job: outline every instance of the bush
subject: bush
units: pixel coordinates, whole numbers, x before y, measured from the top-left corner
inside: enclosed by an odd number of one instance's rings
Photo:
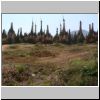
[[[52,85],[56,85],[54,84],[58,85],[56,84],[67,86],[65,85],[74,86],[97,86],[98,84],[98,63],[93,59],[88,61],[80,60],[82,59],[77,59],[72,61],[71,61],[69,66],[67,66],[67,69],[61,70],[60,70],[56,73],[58,78],[58,80],[56,81],[53,80],[54,82],[53,83]]]
[[[31,73],[32,73],[29,67],[27,66],[18,65],[16,66],[11,66],[13,67],[9,66],[11,67],[4,66],[2,69],[2,84],[5,85],[17,85],[15,84],[20,85],[21,82],[29,81],[27,80],[31,78]]]

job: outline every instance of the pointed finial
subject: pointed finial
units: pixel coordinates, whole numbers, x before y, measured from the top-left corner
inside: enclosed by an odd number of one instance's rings
[[[40,31],[42,32],[42,20],[40,21],[41,23],[41,27]]]
[[[91,31],[91,24],[89,24],[89,31]]]
[[[35,34],[36,32],[36,23],[35,25]]]
[[[82,21],[80,21],[80,29],[78,30],[82,31]]]
[[[70,33],[70,28],[69,30],[69,35]]]
[[[92,23],[92,31],[94,31],[94,23]]]
[[[13,29],[13,22],[11,22],[11,29]]]
[[[62,26],[60,22],[60,33],[62,30]]]

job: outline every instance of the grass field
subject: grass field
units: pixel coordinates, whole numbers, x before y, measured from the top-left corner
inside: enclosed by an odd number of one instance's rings
[[[5,86],[50,86],[97,86],[98,84],[98,48],[97,44],[83,44],[67,45],[55,43],[56,44],[50,44],[46,45],[42,44],[18,44],[6,45],[2,45],[2,85]]]

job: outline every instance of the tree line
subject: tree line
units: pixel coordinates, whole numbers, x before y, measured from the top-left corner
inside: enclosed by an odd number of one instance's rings
[[[41,23],[40,31],[38,33],[36,29],[36,23],[35,25],[35,29],[33,28],[34,26],[32,21],[31,31],[28,33],[24,33],[23,35],[22,30],[22,28],[18,29],[18,31],[16,34],[13,28],[13,24],[12,22],[9,30],[7,33],[5,29],[3,29],[2,34],[2,44],[7,44],[22,43],[41,43],[45,44],[58,43],[70,44],[83,43],[96,43],[98,40],[98,31],[94,31],[94,26],[93,22],[91,26],[91,24],[89,24],[89,30],[87,35],[84,35],[82,29],[82,22],[80,21],[79,29],[77,33],[76,31],[73,35],[70,30],[70,28],[67,32],[65,26],[65,19],[63,19],[63,24],[60,24],[60,30],[58,33],[58,29],[57,27],[55,36],[52,36],[49,30],[49,26],[47,24],[47,28],[45,32],[45,29],[43,32],[42,25],[42,19],[40,23]]]

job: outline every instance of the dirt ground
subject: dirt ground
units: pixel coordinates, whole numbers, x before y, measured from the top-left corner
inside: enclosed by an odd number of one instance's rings
[[[72,85],[79,85],[83,84],[85,85],[86,83],[90,85],[92,84],[94,85],[98,83],[93,83],[94,81],[91,80],[95,80],[95,82],[97,82],[97,77],[91,76],[92,77],[88,79],[89,76],[84,79],[82,79],[83,77],[79,70],[81,70],[82,66],[87,66],[90,68],[88,72],[91,70],[91,65],[93,68],[97,65],[95,65],[94,57],[98,58],[97,57],[97,45],[95,44],[73,45],[65,45],[61,44],[57,45],[53,45],[31,44],[14,44],[10,45],[2,45],[2,50],[3,66],[2,64],[4,78],[3,80],[3,84],[6,85],[29,85]],[[65,72],[68,68],[69,71],[67,73],[69,74],[67,75],[64,71],[64,80],[59,78],[59,71],[63,73],[64,70]],[[19,69],[21,69],[23,71],[19,66],[23,68],[23,67],[28,66],[28,69],[23,72],[23,74],[19,74],[18,73]],[[16,77],[22,81],[18,82],[20,81],[16,81]],[[9,80],[9,82],[8,80],[9,78],[13,79],[13,82]],[[65,82],[65,78],[68,78],[68,82]],[[93,69],[92,73],[93,73],[97,72]],[[32,74],[32,76],[26,76],[29,74]],[[10,74],[13,73],[15,76],[14,76]],[[25,77],[25,81],[23,78],[20,77]],[[89,82],[87,81],[90,79],[91,79]],[[27,79],[26,81],[26,77],[28,77]],[[6,84],[7,82],[10,84]],[[30,70],[30,72],[27,71]],[[18,74],[18,76],[16,76],[16,75]],[[34,76],[34,78],[31,77]],[[25,74],[24,76],[22,75]],[[82,81],[85,80],[84,82]],[[10,70],[11,72],[9,72]],[[76,74],[76,78],[75,76]],[[70,81],[69,79],[70,77]],[[13,72],[14,71],[16,72]],[[69,72],[70,71],[72,72]],[[26,74],[27,72],[27,75]]]

